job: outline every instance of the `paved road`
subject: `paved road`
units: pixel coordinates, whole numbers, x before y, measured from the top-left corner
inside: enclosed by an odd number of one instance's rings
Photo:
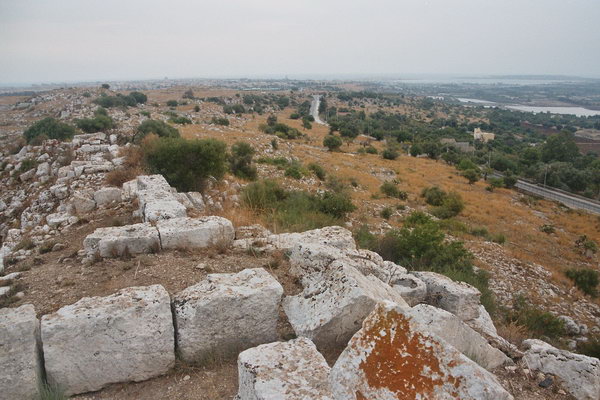
[[[320,119],[318,109],[319,111],[320,99],[321,95],[313,95],[313,100],[311,104],[310,113],[314,118],[316,123],[323,125],[327,125],[325,122]]]
[[[559,202],[571,208],[584,210],[596,214],[600,214],[600,203],[577,196],[561,191],[533,184],[519,179],[516,184],[515,187],[522,191],[541,197],[545,199]],[[501,177],[502,175],[495,173],[494,176]]]

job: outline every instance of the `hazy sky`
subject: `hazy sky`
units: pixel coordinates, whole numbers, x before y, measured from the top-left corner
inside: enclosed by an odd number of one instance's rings
[[[0,83],[25,83],[34,82],[193,77],[296,76],[310,74],[404,74],[408,73],[465,74],[559,74],[600,76],[600,0],[240,0],[0,0]]]

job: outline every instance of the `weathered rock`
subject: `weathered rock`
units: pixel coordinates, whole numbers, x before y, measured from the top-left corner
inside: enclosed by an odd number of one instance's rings
[[[412,272],[415,276],[425,283],[427,290],[426,302],[436,307],[441,308],[454,314],[463,320],[469,320],[477,318],[479,315],[480,297],[481,293],[474,287],[463,282],[457,282],[443,275],[432,272]]]
[[[38,393],[38,385],[42,377],[42,368],[40,356],[39,329],[39,323],[33,305],[27,304],[17,308],[8,308],[0,309],[0,364],[2,368],[0,375],[0,397],[4,399],[25,399],[30,400],[37,399]]]
[[[160,236],[163,249],[176,249],[180,248],[191,249],[208,247],[217,245],[226,247],[230,247],[234,239],[234,231],[233,224],[228,220],[224,218],[216,216],[210,216],[199,218],[176,218],[158,221],[157,226]]]
[[[558,377],[562,380],[564,388],[579,400],[596,400],[600,398],[600,360],[595,358],[569,352],[564,350],[560,350],[540,340],[532,339],[524,340],[523,344],[526,350],[524,358],[528,366],[533,370],[541,371],[546,374],[552,374]]]
[[[174,310],[177,329],[177,345],[182,359],[189,362],[199,362],[206,358],[215,354],[228,354],[260,344],[277,340],[277,324],[283,287],[264,269],[258,269],[246,269],[236,274],[211,274],[203,281],[182,291],[174,297]]]
[[[99,228],[85,238],[83,243],[85,251],[89,255],[99,254],[103,258],[117,257],[129,254],[129,255],[150,253],[154,253],[160,250],[160,242],[158,230],[149,223],[138,224],[116,227]]]
[[[344,250],[356,250],[356,246],[351,232],[343,227],[335,226],[331,226],[323,228],[307,231],[300,233],[293,233],[275,234],[264,238],[250,239],[243,239],[235,241],[234,246],[241,249],[245,249],[253,247],[268,251],[276,250],[289,251],[298,243],[312,243],[326,245],[338,248]]]
[[[324,358],[317,350],[312,342],[305,338],[300,338],[287,342],[280,342],[265,344],[246,350],[238,355],[238,370],[239,380],[237,400],[331,400],[331,392],[328,379],[330,369]]]
[[[476,331],[481,333],[482,332],[492,336],[498,336],[496,328],[493,322],[491,317],[483,305],[480,305],[479,310],[479,316],[472,320],[468,320],[464,322]]]
[[[201,193],[197,192],[187,192],[185,194],[190,202],[191,202],[194,208],[200,211],[202,211],[205,209],[205,205],[203,197]]]
[[[121,192],[120,188],[110,187],[99,189],[99,190],[95,192],[93,196],[94,200],[98,206],[103,206],[108,205],[114,203],[119,203],[122,199]]]
[[[253,224],[255,225],[243,226],[236,228],[235,237],[237,240],[242,239],[250,239],[263,238],[271,235],[270,231],[259,224]]]
[[[135,179],[130,181],[126,182],[122,185],[122,196],[124,200],[128,200],[133,198],[137,196],[137,179]]]
[[[493,347],[479,334],[468,326],[456,316],[446,311],[429,305],[421,304],[410,309],[406,314],[410,315],[430,332],[438,336],[453,346],[459,351],[486,369],[491,370],[499,366],[513,362],[503,352]]]
[[[426,299],[427,289],[425,283],[412,274],[396,274],[390,283],[390,284],[404,299],[411,307],[422,302]]]
[[[378,302],[384,300],[390,300],[408,307],[399,294],[390,287],[373,276],[366,277],[354,268],[346,265],[340,260],[333,262],[325,272],[316,279],[310,281],[301,294],[283,299],[284,309],[295,332],[300,336],[308,337],[319,346],[346,344],[350,338],[360,327],[363,320],[373,309]]]
[[[90,197],[83,193],[75,193],[72,198],[72,203],[74,207],[77,214],[82,215],[86,214],[92,211],[96,208],[96,202]]]
[[[425,329],[408,313],[409,309],[390,302],[384,302],[379,304],[364,322],[361,330],[355,334],[331,370],[330,379],[334,399],[367,399],[371,400],[412,399],[450,399],[505,400],[512,399],[511,395],[502,388],[493,375],[466,357],[449,344]]]
[[[185,206],[175,199],[175,198],[172,194],[168,194],[167,200],[159,200],[153,199],[149,201],[147,198],[143,203],[144,205],[142,213],[145,222],[155,222],[161,220],[176,218],[181,218],[187,215]],[[142,192],[138,192],[138,198],[142,197]]]
[[[46,221],[49,226],[54,229],[58,228],[60,226],[67,224],[69,221],[70,215],[66,213],[54,213],[46,216]]]
[[[72,305],[61,308],[57,312],[42,317],[41,332],[47,377],[50,384],[63,388],[68,395],[98,390],[111,383],[145,380],[166,373],[175,363],[174,344],[174,331],[169,295],[160,284],[146,287],[135,287],[124,289],[111,296],[84,298]]]
[[[137,177],[137,190],[157,190],[170,191],[171,187],[163,176],[159,174],[154,175],[143,175]]]
[[[562,315],[558,317],[563,323],[563,325],[567,334],[571,336],[576,336],[580,334],[580,327],[573,319],[568,316],[564,315]]]

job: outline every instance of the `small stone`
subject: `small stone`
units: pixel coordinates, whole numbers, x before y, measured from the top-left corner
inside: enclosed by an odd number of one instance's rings
[[[543,388],[547,388],[553,385],[553,381],[552,377],[549,376],[542,380],[538,385],[539,387]]]
[[[183,381],[187,381],[190,380],[190,376],[188,375],[187,375],[183,377]]]

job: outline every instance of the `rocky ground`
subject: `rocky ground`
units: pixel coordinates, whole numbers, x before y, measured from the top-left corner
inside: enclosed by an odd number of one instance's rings
[[[124,168],[129,146],[126,139],[145,117],[134,112],[109,111],[119,126],[112,132],[76,136],[72,142],[45,141],[42,145],[13,148],[18,136],[30,122],[50,114],[65,120],[91,116],[95,107],[81,90],[59,90],[30,99],[20,99],[0,112],[3,139],[0,206],[0,232],[2,236],[0,300],[3,307],[13,308],[32,303],[38,317],[49,315],[85,297],[105,297],[131,286],[162,285],[171,296],[217,273],[238,273],[246,269],[263,268],[282,285],[284,302],[276,307],[278,340],[287,340],[297,335],[311,338],[332,369],[349,341],[373,309],[373,300],[433,304],[430,285],[419,283],[424,291],[393,289],[393,282],[420,282],[417,278],[356,250],[333,244],[336,249],[297,248],[297,257],[286,255],[299,244],[312,244],[313,236],[273,235],[263,228],[246,226],[262,220],[247,215],[239,205],[240,184],[233,178],[208,187],[205,193],[180,193],[139,178],[121,187],[108,186],[105,178],[112,171]],[[544,221],[563,222],[554,238],[533,239],[537,245],[542,240],[555,240],[551,259],[559,252],[567,265],[597,265],[597,259],[578,255],[565,244],[580,232],[597,233],[597,226],[585,223],[593,217],[569,214],[554,205],[535,205],[536,209],[526,208],[515,193],[501,191],[493,194],[492,206],[515,207],[498,216],[494,227],[510,233],[507,246],[466,236],[467,246],[478,260],[478,266],[491,272],[491,288],[501,305],[510,306],[517,295],[523,294],[548,311],[564,318],[570,335],[566,344],[570,349],[600,331],[600,305],[557,276],[553,262],[535,254],[518,258],[523,231],[531,232]],[[191,105],[178,110],[198,123],[181,129],[187,137],[217,137],[230,143],[240,139],[250,141],[261,157],[294,156],[305,162],[319,162],[344,180],[356,179],[351,192],[359,208],[348,220],[348,229],[367,223],[378,234],[401,224],[401,218],[414,210],[426,210],[418,195],[421,187],[444,179],[458,186],[448,169],[425,160],[404,160],[392,167],[372,158],[365,169],[355,153],[355,144],[335,159],[319,145],[326,128],[317,126],[304,142],[280,141],[279,150],[272,149],[270,136],[258,133],[256,127],[265,118],[244,115],[230,118],[230,127],[217,127],[207,122],[214,116],[224,116],[215,104],[203,103],[200,115],[191,112]],[[137,383],[116,383],[94,393],[75,396],[80,399],[203,399],[232,398],[238,391],[238,370],[235,357],[218,356],[200,366],[180,361],[164,375]],[[516,399],[569,399],[574,386],[580,383],[575,376],[560,376],[560,367],[532,366],[536,353],[522,359],[481,332],[485,340],[511,356],[492,369],[502,388]],[[399,178],[409,191],[409,201],[388,220],[379,218],[380,210],[394,202],[389,199],[374,197],[381,182]],[[352,311],[365,310],[351,322],[335,314],[345,295],[337,284],[348,279],[367,293],[368,301],[348,300]],[[283,176],[283,172],[273,166],[259,165],[259,175],[279,178],[290,188],[317,190],[323,183],[311,176],[297,181]],[[476,196],[480,196],[477,186],[464,188],[467,204],[473,204],[465,218],[476,225],[494,220]],[[231,219],[231,243],[224,245],[205,227],[215,214]],[[194,225],[184,217],[203,222],[186,232],[196,246],[183,245],[162,221],[171,219]],[[317,303],[327,305],[333,295],[335,307],[319,309],[317,320],[327,315],[340,326],[340,331],[330,331],[303,319]],[[157,239],[159,253],[146,234],[132,239],[126,228],[140,223]],[[164,193],[173,204],[165,209],[151,209],[156,193]],[[174,93],[152,93],[156,101],[170,98]],[[480,315],[475,301],[476,314],[454,323],[462,325]],[[316,235],[316,244],[322,245],[332,238]],[[434,304],[458,316],[462,311]],[[575,355],[568,368],[580,368]],[[592,365],[592,374],[598,379],[598,365]],[[456,347],[468,357],[471,350]],[[331,240],[349,243],[344,236]],[[146,105],[153,113],[161,107]],[[326,265],[332,272],[322,272]],[[96,240],[93,234],[103,232]]]

